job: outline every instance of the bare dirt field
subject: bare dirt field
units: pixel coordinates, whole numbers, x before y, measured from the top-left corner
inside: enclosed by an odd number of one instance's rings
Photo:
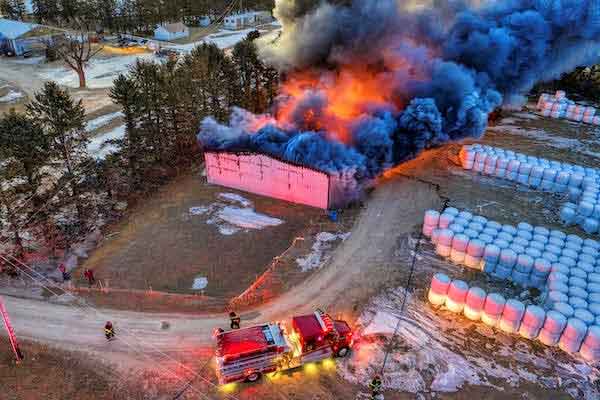
[[[242,195],[254,203],[256,212],[284,221],[279,225],[265,227],[261,229],[242,229],[233,234],[221,233],[219,225],[207,223],[208,215],[193,215],[189,210],[194,207],[207,207],[219,201],[219,194],[235,192],[224,188],[208,185],[198,174],[179,178],[161,189],[157,195],[137,207],[127,219],[113,229],[113,233],[91,257],[84,267],[94,269],[98,278],[115,288],[152,289],[160,291],[183,293],[193,293],[192,285],[196,276],[206,277],[209,281],[203,293],[212,297],[228,298],[239,294],[251,284],[271,260],[289,247],[295,237],[302,236],[307,227],[326,218],[322,211],[247,194]]]

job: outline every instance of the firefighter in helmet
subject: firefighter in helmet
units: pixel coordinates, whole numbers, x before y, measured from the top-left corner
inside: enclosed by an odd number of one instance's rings
[[[109,321],[105,324],[104,331],[105,335],[107,340],[110,340],[114,338],[115,336],[115,331],[113,325],[111,321]]]
[[[372,400],[376,400],[381,399],[383,389],[382,386],[382,381],[380,376],[379,375],[375,375],[375,376],[369,385],[369,389],[371,390],[371,398]]]
[[[229,314],[230,320],[230,326],[232,330],[235,329],[240,329],[241,322],[241,318],[234,312],[232,310]]]

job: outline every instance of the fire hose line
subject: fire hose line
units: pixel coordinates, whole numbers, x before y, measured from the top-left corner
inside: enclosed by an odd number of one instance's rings
[[[137,340],[137,343],[146,344],[157,353],[167,359],[173,361],[184,369],[192,373],[192,374],[211,386],[218,389],[217,385],[211,382],[206,378],[200,375],[185,365],[160,350],[155,346],[149,344],[125,328],[122,330],[132,337]],[[53,282],[16,258],[10,256],[18,263],[41,278],[39,279],[21,270],[24,274],[54,295],[60,296],[50,288],[42,283],[41,279],[50,283],[54,288],[61,289]],[[168,368],[164,367],[153,359],[142,350],[135,349],[136,347],[120,336],[122,342],[136,353],[140,354],[148,360],[158,366],[160,370],[164,371],[169,375],[179,380],[184,379]],[[110,316],[106,315],[94,307],[86,304],[79,304],[75,303],[76,307],[83,311],[91,310],[106,320],[110,320]],[[190,385],[189,388],[204,399],[211,399],[208,395],[197,390],[194,386]],[[0,254],[0,258],[16,267],[16,265]],[[78,301],[81,299],[68,292],[64,293]],[[227,394],[226,396],[234,400],[239,400],[234,395]]]
[[[394,330],[390,342],[392,344],[398,333],[405,309],[409,288],[410,290],[411,285],[417,258],[420,248],[423,236],[422,230],[421,230],[416,244],[415,245],[409,274],[404,290],[403,298],[397,318],[398,320]],[[383,376],[389,355],[391,350],[391,345],[385,351],[385,353],[381,369],[381,375]],[[449,199],[445,198],[441,208],[440,212],[448,207]]]

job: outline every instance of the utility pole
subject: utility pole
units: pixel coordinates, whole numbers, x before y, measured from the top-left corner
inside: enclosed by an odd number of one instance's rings
[[[16,361],[18,364],[24,358],[21,352],[18,344],[17,339],[9,319],[8,313],[5,307],[1,296],[0,298],[0,313],[4,322],[5,327],[7,331],[10,343],[13,351],[15,355]]]

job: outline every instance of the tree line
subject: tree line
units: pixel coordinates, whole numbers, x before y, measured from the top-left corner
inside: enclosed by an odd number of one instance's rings
[[[255,112],[264,112],[274,100],[278,83],[277,71],[266,65],[259,59],[253,38],[257,35],[251,34],[248,38],[238,43],[229,56],[214,44],[201,44],[182,59],[160,63],[138,60],[127,74],[120,75],[115,81],[110,95],[114,102],[121,106],[126,124],[126,139],[122,144],[127,160],[128,176],[133,187],[143,186],[141,181],[148,170],[157,166],[168,167],[184,165],[198,158],[196,136],[200,120],[209,115],[223,121],[228,118],[231,107],[240,106]]]
[[[87,153],[88,135],[85,129],[85,111],[81,101],[74,101],[69,93],[53,82],[48,82],[28,105],[23,113],[12,111],[0,118],[0,226],[14,245],[14,255],[24,258],[23,233],[31,234],[53,252],[61,248],[66,249],[101,217],[106,219],[115,202],[145,196],[178,173],[198,164],[201,154],[196,139],[200,119],[210,115],[226,121],[232,106],[244,107],[254,112],[265,112],[274,100],[279,79],[277,72],[259,59],[253,39],[258,36],[256,31],[236,45],[230,56],[213,44],[203,44],[181,59],[158,62],[138,60],[126,74],[119,75],[110,91],[110,96],[115,103],[121,106],[125,122],[125,137],[110,142],[117,150],[103,159],[95,159]]]
[[[36,22],[44,24],[69,27],[85,25],[89,30],[96,29],[106,29],[112,32],[149,32],[158,24],[169,22],[183,21],[189,24],[196,24],[201,16],[218,16],[239,8],[237,0],[86,0],[32,0],[33,10],[33,16]],[[9,18],[21,20],[26,18],[25,0],[0,0],[0,12]],[[274,6],[274,0],[244,0],[243,4],[246,9],[271,10]]]

